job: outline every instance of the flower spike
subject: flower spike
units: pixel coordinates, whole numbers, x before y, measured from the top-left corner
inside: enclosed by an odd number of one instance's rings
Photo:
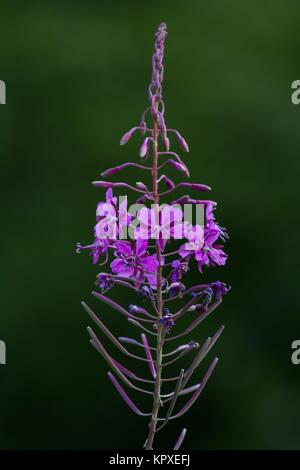
[[[222,334],[225,326],[220,326],[214,335],[207,338],[201,346],[190,337],[184,344],[177,341],[198,329],[199,325],[214,312],[230,289],[219,279],[209,284],[205,279],[205,270],[226,265],[227,257],[222,245],[228,240],[227,230],[218,223],[215,216],[217,203],[208,197],[199,199],[196,192],[208,192],[212,189],[206,184],[188,180],[190,173],[181,153],[189,152],[188,143],[179,131],[166,125],[163,88],[165,45],[168,33],[166,23],[161,23],[155,33],[155,41],[152,59],[152,75],[148,90],[148,103],[136,124],[121,137],[120,146],[126,145],[134,136],[139,139],[136,161],[121,162],[100,172],[102,180],[94,181],[93,185],[105,193],[104,198],[97,205],[95,222],[90,243],[77,245],[77,253],[89,251],[95,266],[100,267],[96,279],[96,286],[92,294],[107,307],[108,316],[114,323],[113,332],[86,303],[82,301],[82,306],[104,336],[110,340],[109,346],[114,347],[125,356],[125,360],[115,358],[89,326],[90,343],[110,367],[108,377],[129,408],[137,415],[148,419],[147,435],[144,448],[150,450],[159,445],[159,432],[183,415],[194,405],[207,383],[219,359],[213,360],[200,383],[190,384],[191,379]],[[151,408],[149,412],[141,411],[124,390],[123,385],[151,399]],[[124,180],[106,181],[127,169],[134,169],[134,184]],[[190,363],[171,376],[167,375],[169,369],[189,354],[192,358]],[[127,357],[147,368],[148,376],[136,373],[133,365],[128,367],[125,361]],[[195,265],[199,278],[196,285],[189,284],[189,270]],[[175,452],[181,447],[187,431],[183,428],[173,448]],[[133,333],[126,333],[116,324],[127,319],[126,325]],[[187,401],[176,410],[178,399],[187,395]],[[179,154],[172,150],[173,143],[179,150]],[[173,196],[174,191],[181,193]]]

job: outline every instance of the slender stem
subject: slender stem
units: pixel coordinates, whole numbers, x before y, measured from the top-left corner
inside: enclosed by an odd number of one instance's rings
[[[161,386],[162,360],[164,337],[163,328],[158,324],[158,326],[156,356],[156,377],[153,395],[153,405],[151,419],[149,425],[149,431],[145,446],[145,450],[153,450],[153,442],[157,425],[158,414],[161,403]],[[155,207],[155,215],[156,223],[159,224],[159,207],[158,184],[157,182],[158,178],[158,126],[157,119],[154,117],[153,136],[153,167],[152,171],[153,179],[153,195]],[[163,308],[162,289],[162,267],[161,263],[162,259],[160,246],[159,244],[159,240],[157,240],[156,249],[158,265],[159,264],[157,276],[157,288],[156,303],[158,320],[162,317]]]

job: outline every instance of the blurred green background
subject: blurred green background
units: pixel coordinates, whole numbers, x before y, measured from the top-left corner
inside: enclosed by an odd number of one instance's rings
[[[214,189],[210,196],[218,201],[218,220],[228,228],[231,237],[226,248],[230,255],[226,268],[205,271],[201,279],[221,279],[233,287],[218,311],[191,337],[201,342],[224,322],[226,329],[217,346],[198,373],[200,378],[215,353],[221,360],[202,397],[190,412],[160,434],[160,447],[170,448],[184,425],[189,429],[184,448],[193,449],[299,448],[300,369],[291,364],[291,342],[300,337],[299,304],[299,228],[298,215],[300,155],[299,122],[300,108],[291,104],[291,82],[299,78],[300,4],[297,0],[232,0],[150,1],[48,1],[2,2],[0,37],[0,78],[7,84],[7,104],[0,107],[2,220],[1,239],[1,299],[0,338],[7,343],[7,365],[0,367],[0,448],[5,449],[118,449],[141,447],[146,436],[147,422],[129,412],[106,377],[107,365],[89,345],[85,327],[92,324],[79,304],[85,299],[114,331],[126,335],[130,330],[124,319],[90,296],[97,270],[87,256],[74,254],[76,242],[91,242],[96,203],[103,198],[103,191],[92,187],[90,183],[106,167],[138,158],[139,136],[125,147],[119,148],[120,135],[137,123],[146,104],[154,30],[162,20],[168,23],[169,35],[166,48],[165,96],[167,123],[182,132],[191,146],[186,159],[194,180],[209,184]],[[129,303],[125,292],[120,290],[117,295],[120,302]],[[129,181],[136,181],[136,173],[128,170]]]

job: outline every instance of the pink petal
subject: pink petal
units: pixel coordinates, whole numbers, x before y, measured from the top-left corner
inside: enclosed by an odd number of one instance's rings
[[[192,254],[193,252],[193,251],[189,249],[189,243],[184,243],[186,244],[182,245],[181,246],[178,251],[179,251],[179,253],[181,257],[186,257]]]
[[[125,242],[119,241],[117,242],[116,243],[116,247],[117,251],[123,254],[127,255],[131,255],[132,253],[132,249],[131,245]]]
[[[168,205],[166,206],[165,206],[160,210],[161,218],[161,225],[166,227],[170,227],[170,226],[174,221],[174,211],[176,209]]]
[[[137,218],[141,225],[148,228],[150,226],[151,222],[151,212],[149,208],[143,207],[137,214]]]
[[[220,234],[220,230],[216,229],[210,229],[207,231],[205,231],[205,242],[207,245],[211,245],[219,238]]]
[[[117,258],[111,262],[110,266],[113,272],[118,273],[126,269],[126,265],[123,260]]]
[[[157,278],[156,276],[152,274],[147,274],[146,272],[145,276],[147,280],[147,282],[151,285],[149,286],[153,289],[157,289]]]
[[[158,266],[158,262],[156,258],[156,255],[152,255],[144,258],[140,259],[140,262],[144,269],[145,270],[154,273],[157,271]]]
[[[137,256],[140,256],[144,254],[148,246],[148,241],[144,239],[140,239],[140,237],[136,242],[136,252]]]

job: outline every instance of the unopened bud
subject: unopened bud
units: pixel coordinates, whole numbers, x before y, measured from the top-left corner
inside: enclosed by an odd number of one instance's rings
[[[139,189],[143,190],[147,190],[147,187],[144,183],[140,182],[136,182],[136,187]]]
[[[180,163],[175,161],[175,160],[170,159],[170,162],[173,167],[183,173],[187,176],[189,176],[189,172],[186,166]]]
[[[141,144],[140,153],[140,157],[142,158],[146,156],[148,152],[148,148],[149,138],[148,136],[144,141],[142,145]]]
[[[166,176],[163,179],[166,185],[169,189],[173,189],[175,186],[174,182]]]
[[[187,143],[183,137],[181,135],[179,139],[178,138],[179,144],[181,147],[185,152],[189,152],[189,148]]]
[[[146,132],[146,126],[147,128],[146,123],[145,121],[141,121],[140,124],[141,132],[143,136]]]
[[[97,187],[109,188],[114,186],[114,183],[103,181],[96,181],[92,182],[93,185]]]
[[[114,174],[118,173],[121,169],[118,165],[117,167],[110,168],[101,173],[101,176],[105,177],[114,175]]]
[[[170,142],[168,137],[167,136],[163,138],[163,145],[165,150],[168,151],[169,151],[170,147]]]
[[[133,128],[129,131],[125,133],[122,137],[120,141],[120,145],[125,145],[131,138],[134,132],[136,131],[137,127],[135,127]]]

